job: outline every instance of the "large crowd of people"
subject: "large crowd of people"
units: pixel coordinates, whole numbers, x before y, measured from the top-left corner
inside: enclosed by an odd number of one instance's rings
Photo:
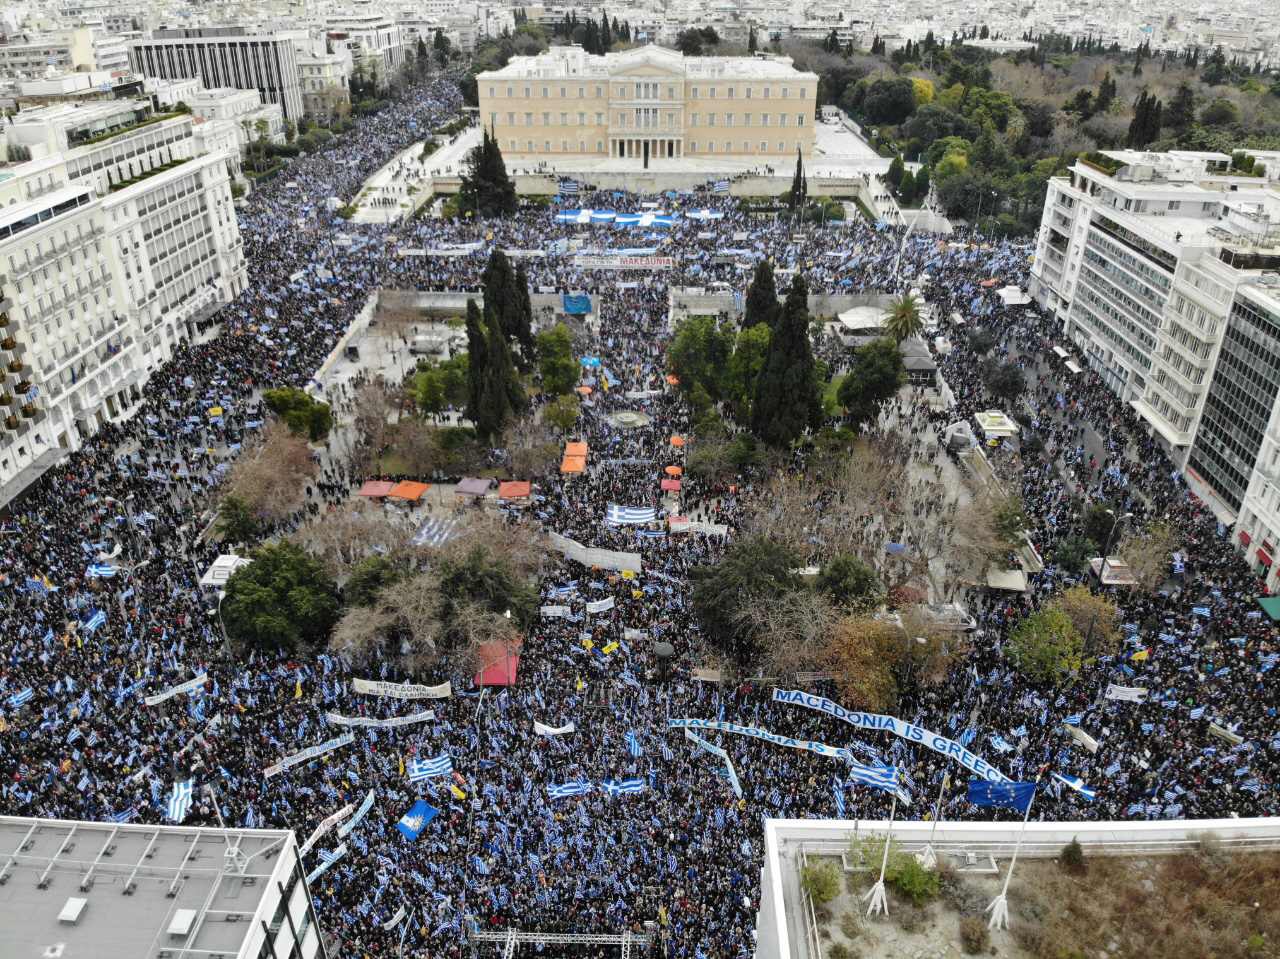
[[[720,736],[742,780],[740,799],[713,759],[666,726],[669,718],[724,718],[897,763],[913,796],[900,815],[927,816],[948,760],[930,751],[856,730],[820,713],[770,701],[770,686],[722,686],[693,678],[702,644],[687,592],[689,570],[721,555],[726,535],[669,532],[664,524],[606,525],[608,504],[662,510],[665,467],[681,464],[691,414],[663,376],[670,285],[746,284],[739,261],[768,254],[781,269],[801,270],[815,292],[898,292],[929,273],[926,295],[942,318],[956,312],[995,335],[999,350],[1027,369],[1026,405],[1047,452],[1021,466],[1033,542],[1047,558],[1090,499],[1176,524],[1186,565],[1158,595],[1116,592],[1130,640],[1124,654],[1090,665],[1064,693],[1030,685],[1003,658],[1008,627],[1074,577],[1050,564],[1025,594],[972,593],[982,637],[946,685],[908,692],[900,717],[966,743],[1013,779],[1030,778],[1041,764],[1082,778],[1098,795],[1043,791],[1036,818],[1097,819],[1245,816],[1278,812],[1274,626],[1253,605],[1257,582],[1127,408],[1089,373],[1068,380],[1050,351],[1060,332],[1032,306],[1006,307],[981,280],[1026,286],[1030,247],[1022,241],[923,236],[864,221],[818,225],[748,215],[715,189],[651,196],[583,192],[561,206],[714,214],[656,229],[558,223],[554,207],[528,206],[504,221],[421,219],[393,225],[354,226],[329,211],[422,131],[457,113],[458,91],[445,80],[414,89],[322,153],[305,156],[249,198],[240,220],[252,277],[247,292],[221,313],[216,337],[184,348],[148,381],[138,415],[104,429],[12,503],[2,529],[1,796],[10,815],[165,823],[175,782],[195,784],[188,824],[291,827],[304,838],[329,815],[372,794],[373,806],[345,838],[346,852],[314,877],[310,891],[338,956],[462,956],[471,928],[609,932],[657,921],[671,957],[744,957],[752,954],[764,817],[835,817],[833,779],[844,792],[850,819],[887,817],[888,795],[842,784],[837,761],[742,736]],[[378,287],[473,290],[494,245],[522,252],[534,290],[589,293],[596,318],[591,345],[615,383],[584,407],[578,431],[592,451],[585,474],[536,476],[531,521],[587,546],[641,553],[644,568],[635,578],[558,559],[541,587],[545,602],[569,613],[544,617],[524,641],[516,683],[480,697],[470,669],[444,661],[428,675],[405,676],[387,661],[228,655],[197,581],[218,550],[198,533],[227,464],[265,415],[257,396],[266,386],[307,386],[367,297]],[[431,684],[452,681],[452,697],[429,701],[433,719],[402,727],[353,727],[354,742],[266,778],[264,767],[345,732],[326,713],[382,720],[424,708],[423,703],[354,692],[353,678]],[[947,413],[917,412],[926,435],[989,405],[968,340],[944,318],[954,349],[939,364],[957,402]],[[583,250],[652,249],[675,260],[669,271],[583,270],[574,261]],[[685,477],[687,500],[712,502],[733,536],[735,491],[707,491]],[[413,840],[395,827],[420,797],[441,811]],[[448,755],[452,772],[411,781],[406,764]],[[1107,683],[1149,689],[1145,703],[1103,699]],[[992,815],[965,805],[960,787],[944,798],[943,817]],[[149,707],[143,699],[203,674],[204,684]],[[1068,716],[1099,743],[1090,753],[1063,732]],[[622,409],[645,412],[648,424],[622,428],[609,417]],[[309,869],[340,844],[330,831],[307,856]],[[677,651],[666,679],[652,651],[659,640]],[[584,782],[585,794],[553,799],[549,787]],[[1209,734],[1211,722],[1241,739],[1237,745]],[[454,254],[399,256],[401,246]]]

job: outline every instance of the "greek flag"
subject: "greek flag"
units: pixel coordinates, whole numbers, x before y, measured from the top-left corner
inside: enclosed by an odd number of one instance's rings
[[[562,179],[559,183],[558,187],[560,195],[569,196],[577,195],[579,192],[579,185],[576,181],[569,179]]]
[[[550,798],[557,799],[588,794],[592,789],[591,783],[583,780],[557,785],[549,785],[548,792]]]
[[[992,734],[989,739],[990,744],[1001,753],[1005,753],[1013,751],[1014,747],[997,734]]]
[[[665,742],[660,742],[660,750],[664,761],[669,762],[674,761],[674,753]]]
[[[27,590],[42,596],[48,596],[49,590],[41,580],[34,577],[27,577],[26,582],[26,586]]]
[[[86,632],[92,634],[98,628],[106,622],[106,613],[100,610],[95,610],[92,616],[81,624],[82,629]]]
[[[119,572],[118,568],[108,563],[97,563],[90,564],[86,571],[86,578],[112,578]]]
[[[109,820],[119,823],[126,823],[130,821],[135,817],[137,812],[136,807],[132,807],[121,812],[108,815]]]
[[[1077,713],[1066,717],[1062,720],[1064,724],[1079,727],[1082,721],[1083,713]]]
[[[452,759],[447,753],[433,759],[419,760],[411,760],[408,766],[408,778],[410,782],[416,782],[430,778],[451,773],[453,769]]]
[[[1092,800],[1096,798],[1096,790],[1089,787],[1079,778],[1068,774],[1061,774],[1053,771],[1052,778],[1056,782],[1063,784],[1080,793],[1087,799]]]
[[[605,522],[616,525],[641,524],[655,521],[657,514],[657,509],[650,507],[632,507],[609,503],[606,510]]]
[[[847,818],[846,807],[846,802],[843,784],[838,779],[832,782],[832,788],[837,814],[837,818],[842,819]]]
[[[1191,710],[1189,714],[1190,719],[1197,720],[1203,716],[1206,710],[1205,706],[1201,706]]]
[[[646,782],[643,778],[633,778],[620,780],[604,780],[601,784],[609,796],[613,797],[628,794],[639,793],[645,788]]]
[[[714,182],[713,187],[713,192],[718,193],[728,193],[730,189],[730,185],[728,180],[719,180]]]
[[[30,701],[34,695],[34,691],[32,687],[28,687],[10,696],[7,701],[9,706],[15,709]]]
[[[851,761],[848,766],[848,773],[851,780],[862,785],[888,792],[901,794],[899,790],[899,774],[896,766],[886,765],[865,765]]]
[[[180,823],[185,820],[193,801],[193,780],[188,780],[175,784],[167,805],[166,816],[175,823]]]
[[[1208,606],[1195,606],[1191,608],[1191,612],[1195,615],[1207,618],[1212,614]]]
[[[543,869],[541,857],[534,853],[530,852],[528,855],[529,868],[535,872],[539,872]]]
[[[628,731],[625,736],[628,752],[632,757],[639,758],[644,754],[635,731]]]

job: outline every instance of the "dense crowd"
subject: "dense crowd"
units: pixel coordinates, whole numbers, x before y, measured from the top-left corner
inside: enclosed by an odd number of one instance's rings
[[[724,535],[669,533],[662,524],[606,526],[608,504],[662,510],[664,468],[682,463],[690,413],[663,379],[669,285],[745,284],[741,264],[767,253],[783,269],[801,270],[815,292],[900,291],[928,272],[926,294],[943,318],[955,311],[999,337],[998,349],[1027,368],[1027,405],[1047,454],[1024,464],[1021,483],[1042,555],[1075,525],[1081,500],[1103,498],[1140,517],[1168,517],[1184,536],[1185,568],[1156,596],[1117,593],[1131,641],[1124,655],[1092,666],[1063,694],[1026,685],[1001,656],[1008,627],[1072,577],[1049,565],[1025,594],[972,593],[982,637],[945,687],[908,690],[901,717],[966,743],[1015,780],[1046,763],[1095,787],[1097,800],[1045,791],[1034,810],[1042,818],[1198,817],[1276,814],[1276,633],[1252,603],[1257,583],[1133,417],[1091,374],[1069,379],[1051,355],[1055,326],[1031,307],[1006,308],[981,279],[1026,285],[1029,247],[1020,241],[946,242],[863,221],[817,226],[743,215],[724,194],[578,195],[572,206],[717,214],[656,230],[570,225],[533,206],[500,223],[423,219],[391,226],[353,226],[330,212],[413,137],[457,112],[458,92],[443,80],[392,104],[325,152],[300,158],[250,199],[240,218],[251,275],[248,291],[221,313],[216,337],[184,348],[148,382],[138,415],[103,429],[12,504],[4,524],[0,760],[7,814],[163,823],[174,784],[191,779],[197,788],[186,822],[237,826],[290,826],[303,838],[330,814],[373,793],[373,806],[347,836],[348,851],[313,880],[312,895],[340,956],[428,955],[461,956],[468,925],[604,932],[658,920],[674,957],[738,957],[752,954],[763,817],[833,817],[832,780],[847,798],[849,817],[886,817],[887,795],[843,785],[833,760],[733,735],[720,737],[743,782],[739,800],[711,757],[666,728],[669,717],[725,718],[899,763],[913,796],[905,816],[927,816],[947,763],[933,752],[861,733],[815,712],[769,702],[769,687],[723,687],[692,678],[701,644],[687,597],[688,570],[720,555]],[[579,431],[592,450],[586,474],[537,476],[533,520],[584,545],[642,553],[644,571],[634,578],[558,560],[541,587],[545,603],[570,611],[542,618],[522,648],[517,684],[483,696],[461,664],[406,678],[390,664],[326,655],[291,660],[254,654],[232,661],[196,580],[218,551],[197,537],[214,489],[247,433],[262,424],[261,388],[309,383],[369,294],[380,286],[474,290],[492,245],[523,251],[534,290],[589,293],[597,319],[590,344],[614,383],[585,405]],[[354,678],[453,684],[453,697],[431,701],[432,720],[395,728],[355,727],[355,742],[266,779],[264,767],[344,732],[325,713],[382,720],[424,706],[352,691]],[[986,405],[977,358],[945,318],[953,349],[940,363],[957,403],[947,414],[913,411],[925,437]],[[676,261],[664,272],[582,271],[573,256],[587,249],[654,249]],[[716,502],[715,518],[735,524],[734,492],[704,489],[685,477],[687,502]],[[395,827],[420,796],[442,811],[413,841]],[[410,782],[406,762],[449,755],[453,773]],[[1149,688],[1146,703],[1102,700],[1107,682]],[[1074,746],[1061,725],[1070,716],[1101,744],[1095,754]],[[204,685],[148,707],[142,698],[205,674]],[[965,806],[959,788],[944,800],[943,816],[991,815]],[[675,646],[671,678],[660,679],[654,642]],[[645,412],[648,424],[624,429],[609,418],[621,409]],[[549,786],[590,782],[586,795],[554,800]],[[1243,737],[1236,747],[1207,735],[1210,721]],[[326,496],[361,480],[339,470]],[[306,861],[339,845],[331,831]],[[575,730],[535,736],[532,722]],[[400,257],[399,246],[452,253]],[[640,780],[618,796],[603,781]],[[612,608],[588,613],[585,604],[613,598]],[[402,905],[412,916],[385,930]]]

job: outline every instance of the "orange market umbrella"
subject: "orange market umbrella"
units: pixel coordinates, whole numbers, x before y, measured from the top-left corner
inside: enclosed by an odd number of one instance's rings
[[[665,473],[669,476],[676,477],[680,477],[683,472],[682,467],[675,465],[670,465],[664,468]]]
[[[679,449],[685,445],[685,441],[683,437],[674,434],[670,439],[670,445]]]
[[[576,390],[578,393],[584,396],[590,395],[593,391],[591,387],[584,385],[576,387]]]
[[[668,374],[665,378],[667,383],[670,385],[675,386],[679,384],[679,378],[674,375]]]

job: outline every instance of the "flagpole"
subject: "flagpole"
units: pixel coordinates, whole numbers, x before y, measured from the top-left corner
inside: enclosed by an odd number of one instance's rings
[[[1011,878],[1025,833],[1031,810],[1043,773],[1043,767],[1038,774],[1035,783],[1035,788],[1028,802],[1024,817],[1024,821],[1016,842],[1014,852],[999,895],[986,909],[992,913],[988,926],[989,929],[1008,929],[1008,917],[1007,894]]]
[[[885,840],[880,877],[878,881],[863,898],[869,901],[867,916],[878,913],[887,914],[887,897],[884,882],[887,860],[892,839],[892,829],[896,811],[897,794],[895,790],[892,804],[888,830]]]
[[[921,863],[924,868],[932,870],[937,866],[937,860],[933,845],[941,810],[941,806],[945,792],[949,785],[949,774],[945,770],[935,804],[933,822],[926,847],[921,857]]]

